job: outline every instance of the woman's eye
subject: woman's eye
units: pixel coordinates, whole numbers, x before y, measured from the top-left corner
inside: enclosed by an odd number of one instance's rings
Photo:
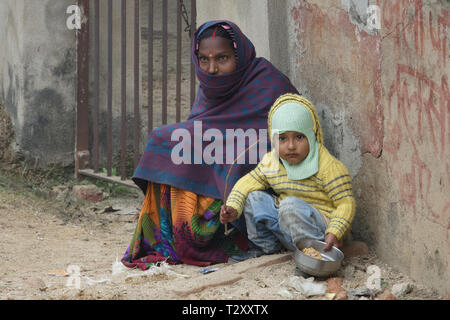
[[[205,63],[209,60],[205,57],[200,57],[199,60],[201,63]]]
[[[298,135],[297,138],[298,139],[300,140],[304,138],[306,136],[302,135]]]
[[[219,61],[223,61],[227,60],[228,57],[226,56],[220,56],[219,59]]]
[[[279,141],[283,141],[287,138],[284,137],[281,137],[280,135],[279,140]]]

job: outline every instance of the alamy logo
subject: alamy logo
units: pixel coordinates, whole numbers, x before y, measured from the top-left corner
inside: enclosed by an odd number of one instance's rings
[[[74,29],[78,30],[81,29],[81,10],[79,6],[77,5],[71,5],[67,8],[66,13],[71,15],[66,19],[66,25],[69,30],[74,30]]]
[[[258,164],[258,159],[262,159],[267,152],[267,146],[268,142],[267,129],[262,129],[256,130],[251,128],[244,131],[243,129],[227,129],[224,131],[214,128],[210,128],[203,132],[203,126],[201,121],[194,121],[193,137],[190,131],[184,128],[178,128],[171,133],[171,142],[179,142],[172,148],[171,157],[172,162],[177,165],[184,164],[236,164]],[[203,142],[210,143],[203,148]],[[248,139],[248,147],[245,146]]]
[[[367,28],[372,31],[379,31],[381,28],[381,22],[380,7],[377,5],[369,5],[367,9]]]
[[[66,286],[69,287],[73,287],[79,290],[81,285],[81,281],[80,266],[76,265],[69,265],[67,269],[67,273],[69,274],[69,278],[67,279]]]

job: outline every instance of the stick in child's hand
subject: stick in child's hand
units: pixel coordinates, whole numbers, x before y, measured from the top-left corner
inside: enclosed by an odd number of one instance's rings
[[[224,233],[227,237],[234,229],[235,228],[228,229],[228,223],[225,223],[225,231]]]

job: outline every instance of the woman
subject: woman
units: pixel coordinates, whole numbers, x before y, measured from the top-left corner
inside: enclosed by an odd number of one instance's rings
[[[194,160],[175,164],[172,158],[174,149],[180,141],[172,141],[172,133],[179,129],[189,133],[193,140],[202,138],[205,131],[209,129],[217,129],[226,134],[226,129],[241,129],[245,131],[249,129],[267,129],[267,114],[273,102],[281,95],[288,92],[298,93],[289,80],[264,58],[257,58],[253,44],[233,22],[223,20],[208,22],[199,27],[194,36],[192,47],[192,54],[198,80],[200,85],[191,114],[185,122],[163,126],[154,130],[150,135],[146,149],[134,174],[133,180],[144,192],[145,198],[133,238],[122,260],[125,266],[146,269],[154,263],[165,260],[171,263],[184,263],[202,266],[218,263],[227,262],[230,255],[241,253],[248,250],[245,227],[237,223],[232,233],[225,236],[219,220],[220,208],[230,189],[239,178],[254,168],[255,164],[244,164],[220,162],[206,164],[203,160],[199,163],[195,156],[202,153],[209,143],[202,140],[200,148],[193,141],[192,156]],[[202,130],[198,131],[199,122]]]

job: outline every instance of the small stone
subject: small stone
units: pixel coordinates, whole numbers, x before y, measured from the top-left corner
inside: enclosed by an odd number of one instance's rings
[[[63,201],[67,195],[69,191],[67,187],[61,186],[55,186],[57,187],[53,187],[49,194],[49,196],[56,199],[56,200]]]
[[[353,257],[358,256],[365,256],[369,254],[369,249],[365,242],[357,241],[351,241],[346,243],[345,243],[342,249],[342,251],[344,254],[345,258]]]
[[[355,270],[355,266],[351,265],[349,265],[344,268],[343,273],[345,278],[352,278],[354,274]]]
[[[372,294],[371,290],[366,287],[361,287],[354,289],[350,289],[348,290],[348,294],[354,296],[371,296]]]
[[[263,281],[261,280],[257,282],[257,285],[262,288],[266,288],[269,286]]]
[[[394,284],[391,290],[392,294],[397,297],[403,296],[408,293],[411,292],[412,288],[412,286],[411,284],[407,282],[403,282],[403,283]]]
[[[86,201],[95,202],[100,202],[104,200],[104,195],[103,193],[97,186],[93,185],[77,185],[72,188],[72,193],[75,197]]]

